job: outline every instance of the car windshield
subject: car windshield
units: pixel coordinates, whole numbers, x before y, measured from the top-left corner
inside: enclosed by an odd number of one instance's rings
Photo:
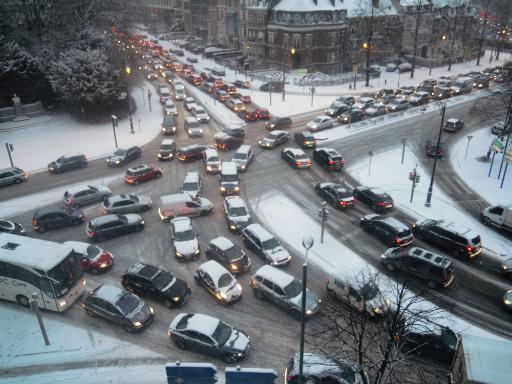
[[[192,122],[188,122],[188,127],[191,128],[195,128],[199,127],[199,123],[196,121],[190,121]]]
[[[92,259],[93,259],[98,256],[101,252],[101,251],[97,246],[93,245],[89,245],[87,248],[87,258]]]
[[[221,181],[224,182],[237,182],[238,180],[238,176],[235,174],[225,174],[221,175]]]
[[[298,296],[301,293],[302,289],[302,285],[299,281],[295,280],[292,281],[292,282],[285,287],[284,286],[284,290],[286,297],[291,298]]]
[[[238,160],[245,160],[247,157],[247,155],[242,153],[235,153],[235,156],[234,154],[233,159]]]
[[[267,250],[271,250],[276,248],[280,246],[280,244],[278,240],[274,238],[272,238],[267,240],[262,243],[263,249]]]
[[[168,144],[162,144],[160,147],[161,150],[172,150],[173,146],[174,145]]]
[[[126,151],[127,150],[122,149],[118,149],[112,154],[115,156],[119,156],[121,157],[125,155]]]
[[[177,232],[175,234],[175,238],[174,240],[179,242],[184,241],[188,241],[193,240],[196,238],[195,233],[192,229],[188,229],[188,230]]]
[[[454,332],[449,329],[444,328],[441,333],[441,339],[445,345],[449,346],[451,349],[455,350],[457,342],[457,337],[454,333]]]
[[[368,301],[373,299],[379,294],[379,290],[377,286],[375,284],[371,283],[367,283],[360,289],[360,293],[363,298]]]
[[[71,288],[73,288],[80,280],[83,276],[83,271],[77,254],[73,250],[65,259],[56,266],[47,272],[47,276],[51,279],[56,297],[60,298],[67,294]]]
[[[278,135],[271,134],[267,135],[265,139],[270,140],[274,140],[278,137],[276,136]]]
[[[63,156],[59,157],[56,161],[57,163],[61,163],[65,161],[65,157]]]
[[[226,250],[224,250],[224,253],[227,259],[231,261],[240,259],[243,255],[243,253],[240,248],[239,248],[235,245],[232,246],[232,247]]]
[[[233,281],[233,278],[229,273],[225,273],[219,277],[218,282],[217,284],[219,288],[227,287],[231,285]]]
[[[216,340],[219,345],[223,345],[228,341],[230,337],[232,332],[232,328],[228,325],[222,321],[219,321],[219,323],[217,327],[213,333],[212,337]]]
[[[118,301],[116,303],[116,307],[117,307],[121,310],[123,314],[128,315],[132,313],[139,306],[140,302],[138,298],[136,296],[129,293],[125,293],[124,295],[120,297]]]
[[[193,182],[194,183],[184,183],[182,187],[183,190],[186,191],[197,191],[199,188],[197,183]]]
[[[217,162],[221,161],[218,159],[220,158],[216,156],[212,156],[210,157],[209,157],[207,161],[210,162]]]
[[[239,216],[245,216],[247,215],[247,211],[245,207],[232,207],[230,210],[230,215],[238,217]]]
[[[175,277],[170,274],[170,273],[160,270],[152,279],[153,284],[157,289],[161,290],[171,283],[175,280]]]

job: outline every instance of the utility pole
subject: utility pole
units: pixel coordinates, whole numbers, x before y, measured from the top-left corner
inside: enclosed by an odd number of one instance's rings
[[[409,174],[409,180],[411,180],[412,184],[410,200],[410,203],[414,202],[413,201],[414,193],[416,186],[416,184],[420,181],[420,177],[417,173],[417,162],[416,165],[414,169]]]
[[[402,149],[401,164],[405,163],[404,162],[405,151],[406,143],[407,139],[406,138],[402,138],[401,140],[402,144]]]
[[[321,219],[321,241],[319,242],[323,243],[324,238],[324,234],[325,222],[326,222],[330,212],[329,211],[326,207],[327,205],[327,201],[326,203],[325,201],[321,203],[321,207],[318,213]]]
[[[10,161],[11,167],[14,167],[13,161],[11,153],[13,152],[14,148],[13,144],[5,143],[6,148],[8,156]]]
[[[437,161],[440,156],[438,156],[438,151],[439,151],[442,134],[444,122],[446,108],[446,104],[442,103],[441,118],[441,122],[438,137],[436,148],[436,156],[434,156],[434,161],[431,178],[425,204],[426,208],[431,206],[431,200],[436,169]]]
[[[50,345],[50,343],[46,330],[40,311],[38,305],[38,295],[37,293],[33,293],[31,297],[31,299],[29,299],[29,305],[32,312],[35,313],[37,319],[39,324],[40,328],[42,334],[46,345]]]
[[[118,147],[118,145],[117,140],[115,127],[118,126],[118,120],[117,116],[113,115],[112,116],[112,122],[113,132],[115,144],[116,150]]]

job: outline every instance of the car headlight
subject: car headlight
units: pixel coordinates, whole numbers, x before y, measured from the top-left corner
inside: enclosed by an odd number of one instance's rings
[[[241,291],[242,290],[242,286],[238,283],[236,285],[237,290]]]
[[[145,223],[143,219],[140,223],[140,224],[144,225]]]
[[[180,301],[181,297],[177,296],[175,297],[174,297],[171,299],[175,302],[176,302]]]
[[[201,250],[197,249],[194,254],[197,255],[201,252],[199,251]]]
[[[108,264],[110,263],[104,262],[100,264],[99,267],[102,268],[106,268],[110,265]]]
[[[199,129],[199,133],[203,133],[203,130],[201,129]]]
[[[158,157],[159,158],[163,157],[162,156],[159,152]]]
[[[235,191],[239,191],[239,187],[237,185],[234,189]]]
[[[152,314],[154,314],[154,309],[151,307],[149,307],[151,315]]]
[[[507,299],[505,299],[504,302],[505,305],[510,305],[511,303],[511,301]]]
[[[59,304],[60,307],[64,307],[67,303],[64,299],[63,301],[60,301]]]
[[[141,327],[142,325],[142,323],[138,321],[134,322],[133,321],[133,326],[136,327]]]
[[[371,310],[376,314],[380,314],[382,312],[381,308],[376,307]]]
[[[506,270],[509,268],[505,265],[503,265],[501,266],[502,270]]]
[[[189,132],[187,133],[192,134],[192,131],[190,130],[187,131]]]
[[[230,266],[233,271],[237,271],[238,269],[237,265],[235,264],[231,264]]]
[[[175,253],[177,257],[182,257],[182,254],[181,253],[176,251],[176,253]]]
[[[226,299],[227,299],[228,296],[227,295],[225,292],[221,292],[220,295],[221,298]]]
[[[210,171],[213,169],[211,165],[207,165],[207,170]]]
[[[246,166],[245,165],[241,165],[240,168],[243,170],[245,170]]]
[[[115,163],[118,164],[120,163],[120,160],[116,160]]]
[[[232,225],[234,224],[230,225],[230,229],[234,230],[237,229],[236,225]]]
[[[224,192],[226,190],[224,186],[222,186],[221,185],[220,190]]]
[[[312,314],[312,310],[310,309],[306,309],[306,315],[311,315]]]

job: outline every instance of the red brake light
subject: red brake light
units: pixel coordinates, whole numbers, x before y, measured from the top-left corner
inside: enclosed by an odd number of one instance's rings
[[[396,245],[400,245],[401,241],[399,238],[395,238],[397,239],[395,241]]]
[[[473,247],[471,246],[467,246],[467,248],[466,248],[468,252],[472,252],[473,251]]]
[[[340,201],[340,203],[339,201],[340,205],[344,206],[345,204],[346,206],[346,202],[344,201]]]
[[[335,163],[335,162],[331,160],[327,163],[330,165],[334,165]]]
[[[383,206],[386,204],[383,202],[377,202],[377,205],[379,206]]]
[[[289,382],[295,381],[297,378],[297,376],[295,375],[288,375],[287,380]]]

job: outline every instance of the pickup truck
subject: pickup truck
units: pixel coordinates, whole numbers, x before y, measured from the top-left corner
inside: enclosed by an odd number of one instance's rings
[[[509,206],[499,205],[484,208],[481,214],[481,218],[484,224],[489,225],[512,232],[512,207]]]

